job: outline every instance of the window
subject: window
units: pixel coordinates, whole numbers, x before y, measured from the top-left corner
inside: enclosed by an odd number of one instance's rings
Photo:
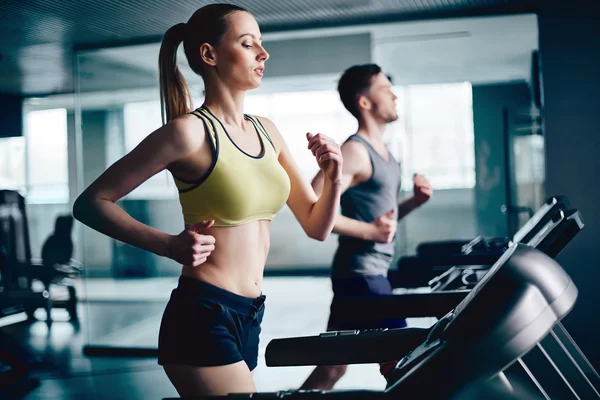
[[[129,152],[135,148],[144,138],[157,129],[162,126],[162,122],[159,101],[150,101],[125,104],[123,113],[124,117],[124,130],[125,152]],[[125,199],[162,199],[177,198],[177,191],[169,171],[162,171],[149,179],[129,194]]]
[[[318,166],[312,154],[307,148],[306,132],[323,133],[340,143],[357,130],[356,121],[343,106],[336,90],[320,90],[316,91],[284,92],[260,95],[248,95],[245,112],[267,117],[273,121],[282,135],[296,162],[306,178],[311,179],[318,171]]]
[[[401,158],[403,162],[403,190],[412,190],[412,174],[417,173],[426,175],[435,189],[473,188],[475,184],[473,112],[472,107],[472,89],[469,83],[454,84],[423,85],[395,88],[404,102],[398,102],[399,107],[400,121],[405,127],[396,126],[392,129],[399,130]]]
[[[412,174],[417,173],[426,175],[436,190],[475,187],[474,142],[471,84],[465,83],[454,84],[426,85],[393,87],[398,97],[397,103],[399,119],[388,126],[384,139],[393,155],[401,162],[403,174],[403,190],[412,191]],[[354,117],[343,107],[336,89],[323,90],[285,91],[260,94],[248,93],[246,97],[245,112],[270,118],[277,126],[304,176],[310,180],[318,171],[318,166],[306,145],[306,132],[323,133],[341,143],[358,129]],[[126,151],[130,151],[151,132],[161,126],[160,105],[158,101],[127,103],[124,108],[125,143]],[[176,198],[177,192],[169,172],[163,171],[150,179],[130,194],[129,198]],[[195,104],[201,104],[202,99],[196,99]]]
[[[68,174],[67,125],[67,116],[66,109],[51,109],[45,110],[28,112],[25,117],[24,126],[27,154],[26,159],[27,203],[67,203],[69,199]]]
[[[21,191],[25,192],[26,186],[25,148],[25,139],[21,137],[0,138],[0,160],[3,160],[0,164],[0,188]]]
[[[388,125],[384,139],[394,157],[402,163],[403,179],[403,190],[412,190],[412,174],[417,173],[425,175],[436,189],[473,188],[475,183],[473,114],[471,85],[467,83],[454,84],[424,85],[402,87],[398,86],[393,88],[398,97],[397,104],[399,119]],[[331,137],[340,144],[358,129],[354,118],[343,106],[335,89],[323,90],[284,92],[255,95],[247,95],[246,112],[267,117],[273,120],[284,138],[301,170],[308,179],[312,179],[318,168],[313,156],[306,148],[306,132],[321,132]]]

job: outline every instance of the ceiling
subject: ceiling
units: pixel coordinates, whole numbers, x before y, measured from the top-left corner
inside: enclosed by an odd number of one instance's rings
[[[394,82],[401,85],[442,83],[467,81],[473,84],[485,84],[501,82],[530,80],[532,56],[533,51],[539,48],[537,17],[534,13],[496,17],[475,17],[460,19],[447,19],[440,21],[423,21],[397,24],[393,26],[379,25],[373,34],[373,58],[385,71],[393,76]]]
[[[212,1],[181,0],[170,2],[163,0],[27,0],[3,0],[0,16],[0,93],[11,93],[30,97],[73,92],[73,51],[77,50],[156,42],[169,27],[176,23],[186,21],[196,9]],[[535,12],[541,0],[278,0],[231,1],[230,2],[250,9],[256,17],[264,33],[385,22]],[[95,61],[94,74],[129,76],[134,80],[155,79],[153,74],[138,70],[133,66],[108,58]]]

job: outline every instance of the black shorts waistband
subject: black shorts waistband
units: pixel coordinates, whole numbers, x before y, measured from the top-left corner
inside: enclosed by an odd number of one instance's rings
[[[180,276],[176,290],[182,293],[207,298],[236,311],[245,314],[253,314],[263,306],[266,299],[264,294],[258,297],[254,298],[242,296],[226,290],[206,282],[193,278],[184,276]]]

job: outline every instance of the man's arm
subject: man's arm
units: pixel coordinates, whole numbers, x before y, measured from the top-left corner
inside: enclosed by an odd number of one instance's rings
[[[416,173],[413,177],[413,196],[410,198],[400,202],[398,206],[398,212],[397,219],[400,220],[417,208],[424,204],[426,202],[430,200],[433,195],[433,189],[429,181],[423,176]]]
[[[396,228],[396,220],[390,219],[395,210],[391,210],[388,214],[381,216],[373,222],[369,223],[349,218],[340,214],[336,215],[335,223],[333,231],[338,234],[358,238],[364,240],[389,243],[394,236]],[[354,186],[369,179],[372,172],[372,166],[370,162],[369,155],[367,151],[362,144],[352,141],[348,141],[341,147],[342,155],[344,160],[342,176],[342,185],[341,190],[342,194],[350,187]],[[313,179],[311,184],[316,194],[319,196],[323,188],[323,173],[320,171]]]

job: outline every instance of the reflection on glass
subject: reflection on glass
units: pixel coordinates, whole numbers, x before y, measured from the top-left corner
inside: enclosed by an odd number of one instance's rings
[[[159,101],[148,101],[144,102],[124,103],[123,110],[124,129],[123,133],[124,139],[124,152],[120,156],[131,151],[147,136],[162,125]],[[146,181],[127,196],[128,199],[177,199],[177,190],[169,172],[165,170],[160,172]]]
[[[515,204],[535,210],[544,202],[545,163],[544,150],[544,139],[542,135],[531,135],[515,136],[513,139],[513,157],[514,179],[514,196]],[[530,216],[525,213],[519,214],[518,227],[522,226]]]
[[[28,112],[25,117],[24,126],[25,137],[27,142],[27,203],[65,203],[69,201],[68,172],[67,129],[67,120],[66,109],[61,108]]]
[[[22,137],[13,137],[9,138],[0,138],[0,160],[3,160],[0,164],[0,188],[20,191],[24,193],[26,182],[25,153],[25,139]]]

